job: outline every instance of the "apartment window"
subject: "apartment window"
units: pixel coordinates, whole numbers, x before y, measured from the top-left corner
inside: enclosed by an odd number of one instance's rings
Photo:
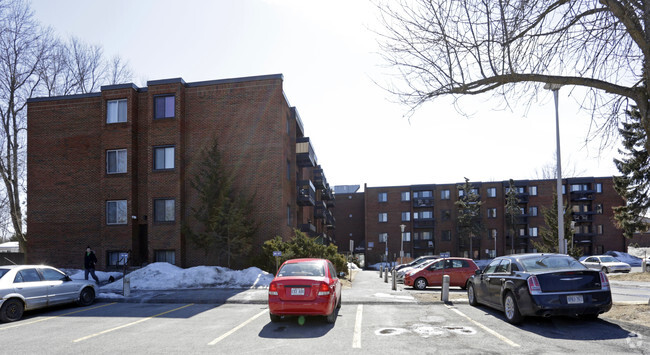
[[[287,172],[287,180],[290,181],[291,181],[292,174],[291,171],[291,164],[289,160],[287,160],[286,165],[287,169],[286,174]]]
[[[458,191],[458,197],[460,198],[464,196],[465,194],[464,190],[460,189]]]
[[[597,225],[597,233],[598,235],[602,235],[603,233],[603,225]]]
[[[413,195],[414,198],[430,198],[433,196],[433,192],[430,190],[427,190],[423,191],[415,191]]]
[[[107,116],[106,123],[110,124],[111,123],[127,122],[127,99],[121,99],[119,100],[109,100],[107,103]]]
[[[530,227],[529,230],[529,236],[533,237],[537,237],[538,235],[538,227]]]
[[[534,206],[530,206],[532,207],[529,207],[529,215],[532,216],[537,216],[538,214],[538,207]]]
[[[109,225],[120,225],[127,224],[127,200],[113,200],[106,202],[106,223]]]
[[[525,228],[520,228],[519,231],[519,236],[523,236],[522,237],[526,235],[526,231]]]
[[[117,150],[107,150],[106,155],[106,170],[108,174],[127,173],[127,149],[119,149]]]
[[[444,200],[449,200],[450,198],[450,190],[446,189],[445,190],[441,190],[441,199]]]
[[[603,205],[601,204],[597,204],[595,210],[597,214],[603,214]]]
[[[379,233],[379,237],[378,235],[379,241],[381,243],[386,243],[388,238],[388,233]]]
[[[154,98],[154,119],[173,118],[175,115],[175,95],[167,95],[165,96],[158,96]]]
[[[406,242],[410,242],[411,240],[411,232],[404,232],[403,235],[403,241]]]
[[[433,219],[433,211],[422,211],[418,212],[414,212],[413,217],[414,215],[414,220],[425,219]]]
[[[494,198],[495,196],[496,198],[496,188],[494,187],[492,187],[487,189],[487,193],[488,197]]]
[[[432,232],[428,231],[424,231],[426,232],[422,232],[421,235],[422,240],[432,240]]]
[[[290,204],[289,206],[288,204],[286,209],[287,217],[287,225],[289,226],[293,226],[293,216],[291,208]]]
[[[378,202],[387,202],[387,193],[385,192],[383,192],[378,194]]]
[[[451,241],[451,231],[449,230],[444,230],[442,231],[441,240],[446,241]]]
[[[566,194],[566,185],[562,185],[562,193],[563,195]]]
[[[154,222],[171,222],[175,221],[175,199],[154,199]]]
[[[601,193],[603,192],[602,189],[602,183],[598,183],[594,184],[596,185],[596,191],[597,193]]]
[[[537,196],[537,186],[530,186],[529,189],[529,195],[533,196]]]
[[[154,170],[169,170],[174,169],[174,164],[175,146],[162,146],[160,147],[154,147]]]
[[[491,239],[495,239],[497,236],[497,229],[489,229],[488,232],[488,237]]]
[[[450,220],[451,215],[451,211],[449,210],[442,210],[441,219],[444,221]]]
[[[401,220],[404,221],[410,221],[410,212],[402,212],[401,216]]]
[[[154,251],[155,257],[155,262],[166,262],[175,265],[175,251],[173,250],[156,250]]]
[[[410,192],[408,191],[404,192],[401,192],[401,201],[410,201]]]
[[[496,218],[497,216],[497,209],[495,208],[488,208],[487,211],[487,217],[490,218]]]
[[[384,223],[387,222],[387,213],[379,213],[378,216],[378,222]]]
[[[110,251],[108,252],[107,253],[107,265],[115,267],[120,266],[126,265],[128,261],[128,252],[124,251]]]

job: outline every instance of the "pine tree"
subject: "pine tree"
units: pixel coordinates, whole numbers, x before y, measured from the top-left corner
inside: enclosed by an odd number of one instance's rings
[[[619,149],[619,153],[624,157],[620,160],[614,158],[614,162],[621,175],[614,177],[614,188],[627,203],[623,206],[614,207],[614,217],[618,226],[623,230],[623,235],[628,238],[632,237],[635,231],[648,229],[642,217],[646,215],[650,206],[650,179],[650,157],[646,148],[647,141],[641,121],[639,110],[635,107],[626,112],[629,122],[623,122],[619,131],[623,139],[624,150]]]
[[[538,252],[545,253],[557,253],[559,247],[558,224],[557,192],[553,192],[553,203],[550,208],[542,207],[542,212],[545,222],[545,226],[540,229],[540,240],[532,240],[532,244],[536,248]],[[566,240],[573,240],[574,231],[571,227],[572,215],[572,210],[569,204],[564,211],[564,232]],[[567,243],[567,253],[577,259],[583,254],[582,249],[574,247],[573,243]]]
[[[192,228],[186,222],[183,226],[183,233],[196,245],[205,252],[206,258],[211,251],[226,258],[226,265],[230,268],[233,258],[246,255],[252,247],[252,239],[256,232],[258,226],[252,221],[251,214],[253,197],[247,198],[233,189],[232,178],[225,169],[222,162],[216,139],[212,146],[203,152],[199,171],[191,182],[191,187],[197,191],[199,198],[199,204],[191,209],[196,224]]]
[[[514,245],[517,234],[516,231],[516,224],[517,220],[521,214],[521,209],[519,206],[519,200],[513,179],[509,179],[509,186],[508,190],[506,194],[506,204],[505,208],[506,222],[508,229],[511,233],[511,253],[514,253],[515,246]]]
[[[484,229],[482,221],[480,217],[480,206],[484,203],[480,201],[480,197],[475,191],[474,186],[470,183],[468,178],[465,177],[465,181],[464,185],[459,185],[458,189],[463,191],[463,196],[458,199],[455,203],[458,208],[457,228],[460,241],[469,240],[469,257],[473,259],[473,247],[472,243],[475,236],[480,236]]]

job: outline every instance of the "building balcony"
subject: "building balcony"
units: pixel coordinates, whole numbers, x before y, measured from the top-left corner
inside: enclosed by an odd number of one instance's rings
[[[334,208],[336,204],[335,203],[335,198],[330,199],[325,201],[328,208]]]
[[[528,203],[529,201],[529,194],[527,193],[519,193],[516,195],[519,202],[520,203]]]
[[[329,185],[326,185],[321,191],[321,199],[327,201],[332,200],[334,199],[334,195]]]
[[[434,227],[434,219],[432,218],[430,219],[421,219],[413,220],[413,227],[416,228],[426,228],[430,229]]]
[[[306,223],[308,224],[304,224],[300,225],[300,231],[307,234],[308,236],[312,237],[316,236],[316,230],[317,230],[315,225],[311,223]]]
[[[580,190],[576,191],[571,191],[570,193],[570,197],[571,201],[593,201],[595,192],[594,190]]]
[[[528,223],[528,216],[526,215],[520,215],[515,218],[515,224],[518,225],[527,225]]]
[[[298,182],[298,189],[297,204],[300,206],[314,206],[316,202],[316,192],[315,188],[310,180],[302,180]]]
[[[434,198],[430,197],[426,197],[428,198],[413,198],[413,207],[417,208],[420,207],[432,207],[434,204]]]
[[[335,229],[336,221],[336,220],[331,211],[327,210],[327,212],[325,218],[325,223],[327,228],[330,229]]]
[[[593,212],[584,213],[576,213],[574,212],[572,216],[572,220],[577,223],[589,223],[593,222]]]
[[[314,186],[318,189],[324,189],[328,187],[328,185],[327,181],[323,172],[323,168],[318,167],[313,170],[313,178]]]
[[[413,243],[413,248],[416,249],[433,249],[435,244],[433,240],[415,240],[411,243]]]
[[[328,211],[326,204],[322,201],[318,201],[315,206],[316,206],[314,210],[314,218],[317,219],[325,219]]]
[[[308,137],[302,137],[297,139],[296,145],[297,165],[302,168],[307,167],[315,167],[317,164],[317,158],[313,148]]]

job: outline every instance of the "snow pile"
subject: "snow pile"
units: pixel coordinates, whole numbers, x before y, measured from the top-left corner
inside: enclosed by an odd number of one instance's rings
[[[185,269],[163,262],[151,263],[145,267],[129,273],[126,277],[130,279],[130,288],[136,290],[190,289],[212,287],[217,288],[267,288],[274,276],[255,267],[242,270],[232,270],[224,267],[214,266],[199,266]],[[102,291],[122,291],[124,281],[120,279],[112,283],[101,287]]]
[[[346,265],[348,266],[348,270],[355,270],[360,268],[355,264],[350,262]]]

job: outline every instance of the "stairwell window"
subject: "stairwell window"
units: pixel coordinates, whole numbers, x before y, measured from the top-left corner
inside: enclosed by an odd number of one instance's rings
[[[118,100],[111,100],[107,101],[107,114],[106,123],[110,124],[112,123],[127,122],[127,99],[120,99]]]
[[[111,200],[106,202],[106,223],[109,225],[122,225],[127,224],[127,200]]]
[[[106,170],[107,174],[112,174],[127,173],[127,149],[117,149],[115,150],[107,150],[106,157]]]
[[[154,147],[154,170],[170,170],[174,169],[174,156],[175,150],[174,146],[161,146],[157,147]]]
[[[154,222],[175,222],[175,199],[154,199]]]
[[[154,97],[154,118],[156,119],[173,118],[175,115],[175,95],[165,95],[163,96],[158,96]]]

